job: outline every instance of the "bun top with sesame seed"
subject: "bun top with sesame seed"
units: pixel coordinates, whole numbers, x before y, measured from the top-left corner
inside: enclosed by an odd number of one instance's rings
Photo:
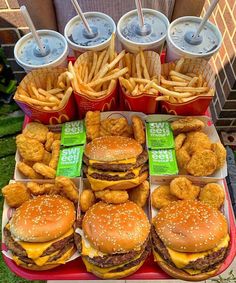
[[[142,209],[134,203],[130,201],[117,205],[100,202],[91,207],[86,213],[83,219],[82,227],[86,238],[96,249],[104,253],[112,254],[119,253],[125,253],[134,250],[138,250],[147,239],[150,231],[150,224],[146,215]]]
[[[184,200],[171,203],[172,204],[160,210],[157,216],[153,220],[153,224],[158,235],[167,247],[180,252],[201,252],[213,249],[218,245],[223,238],[227,236],[228,228],[226,219],[222,213],[216,209],[199,201],[193,200]]]
[[[10,230],[13,237],[21,241],[32,242],[36,242],[38,243],[50,241],[60,237],[66,233],[72,226],[75,220],[75,209],[73,203],[67,199],[63,197],[56,195],[43,195],[27,201],[18,208],[10,221]]]
[[[86,145],[84,153],[88,158],[94,160],[98,161],[109,162],[123,160],[138,157],[142,153],[143,149],[141,145],[135,140],[131,138],[120,136],[106,136],[100,137],[95,139]]]

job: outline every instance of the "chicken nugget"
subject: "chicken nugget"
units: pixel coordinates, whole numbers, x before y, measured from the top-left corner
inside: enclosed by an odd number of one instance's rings
[[[52,144],[51,148],[52,148],[51,160],[50,160],[49,164],[48,164],[50,168],[56,169],[57,167],[58,162],[60,153],[60,140],[55,140]]]
[[[49,165],[49,163],[52,157],[51,153],[45,150],[44,151],[44,155],[42,160],[42,164],[43,163],[47,165]],[[33,167],[33,164],[32,165]]]
[[[145,205],[148,198],[150,189],[149,186],[149,182],[145,180],[145,181],[138,186],[132,189],[128,190],[129,198],[131,201],[135,202],[138,206],[143,207]]]
[[[61,176],[57,176],[55,180],[55,184],[59,189],[60,187],[60,194],[67,198],[75,203],[77,203],[79,199],[79,193],[77,188],[73,181],[71,179]]]
[[[134,115],[131,120],[132,120],[132,124],[134,135],[134,139],[141,144],[144,144],[145,142],[145,132],[143,122],[138,116]]]
[[[187,151],[186,151],[183,147],[178,150],[176,150],[176,157],[179,169],[186,169],[186,167],[191,158]]]
[[[209,150],[201,150],[203,151],[198,151],[193,154],[191,158],[186,167],[187,172],[192,175],[195,176],[206,176],[210,175],[215,172],[215,171],[217,167],[217,160],[216,155],[213,151]]]
[[[174,135],[178,135],[180,133],[185,133],[193,131],[201,131],[205,126],[204,122],[196,118],[190,117],[186,117],[177,120],[171,123],[171,127],[173,131]]]
[[[213,143],[211,147],[213,151],[216,155],[217,159],[217,168],[215,169],[219,169],[223,167],[226,161],[226,154],[227,156],[226,150],[222,143],[220,142],[216,143]]]
[[[43,176],[42,175],[37,173],[33,168],[23,162],[18,162],[17,165],[17,169],[26,177],[30,179],[43,179]]]
[[[175,150],[179,150],[182,146],[187,136],[183,133],[179,134],[175,137]]]
[[[32,123],[28,123],[24,129],[23,132],[24,135],[30,138],[35,139],[42,143],[46,143],[45,142],[47,138],[48,128],[44,125],[40,123],[36,122],[30,122]]]
[[[34,182],[28,182],[27,185],[27,187],[31,194],[36,196],[39,195],[45,194],[45,192],[44,188],[41,187],[38,183]]]
[[[45,145],[45,149],[50,152],[51,152],[51,148],[52,144],[54,141],[54,134],[53,132],[49,132],[48,131]]]
[[[41,161],[43,158],[44,152],[44,148],[43,144],[38,141],[39,140],[29,138],[26,136],[22,134],[21,134],[16,137],[16,144],[20,154],[22,158],[31,161],[36,161],[34,162]]]
[[[209,183],[202,188],[199,196],[199,200],[212,206],[218,209],[223,205],[225,199],[225,195],[224,190],[219,184],[215,183]]]
[[[111,128],[110,133],[111,131],[111,135],[119,136],[123,135],[122,134],[126,129],[128,125],[127,119],[123,117],[117,119],[115,119],[114,124]]]
[[[61,133],[54,132],[53,134],[54,140],[61,140]]]
[[[122,134],[122,136],[133,138],[133,130],[132,126],[128,125],[125,130]]]
[[[190,155],[197,151],[208,149],[210,150],[211,148],[211,142],[207,135],[205,133],[201,132],[191,132],[187,134],[187,137],[185,142],[183,146],[183,148],[187,150]]]
[[[86,132],[87,138],[88,140],[92,140],[100,136],[100,111],[89,111],[86,113],[85,120]]]
[[[33,167],[33,166],[35,162],[34,161],[30,161],[25,159],[22,159],[22,162],[31,167]]]
[[[107,203],[117,204],[126,202],[129,198],[127,191],[123,190],[102,190],[104,191],[99,191],[95,192],[96,199],[97,198],[98,198]]]
[[[178,198],[182,200],[193,200],[197,198],[200,192],[200,187],[192,184],[192,182],[185,177],[178,177],[174,179],[173,179],[170,184],[170,193]]]
[[[80,208],[82,212],[86,212],[93,204],[95,204],[96,199],[95,198],[94,192],[90,189],[85,189],[87,190],[83,190],[80,196],[80,201],[79,199],[80,207]]]
[[[48,183],[44,183],[40,185],[41,189],[44,190],[45,194],[49,194],[52,195],[56,194],[60,194],[60,188],[55,185],[56,184]]]
[[[23,203],[31,198],[30,194],[26,186],[22,183],[17,182],[15,183],[9,184],[2,188],[2,193],[7,203],[10,207],[16,208],[22,205]]]
[[[55,178],[56,174],[56,173],[55,169],[52,168],[42,163],[41,163],[38,162],[33,165],[33,169],[38,173],[47,178],[51,179]]]
[[[151,202],[154,207],[158,209],[165,207],[171,203],[171,202],[179,200],[175,196],[170,193],[170,187],[167,185],[162,185],[158,187],[152,192],[151,198]]]

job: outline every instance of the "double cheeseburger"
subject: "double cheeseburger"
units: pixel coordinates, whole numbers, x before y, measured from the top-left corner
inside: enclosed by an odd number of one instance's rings
[[[84,235],[82,241],[82,258],[88,271],[103,279],[115,279],[125,277],[137,271],[143,264],[150,251],[149,232],[150,234],[150,224],[146,215],[142,209],[134,203],[130,201],[129,202],[114,205],[101,202],[97,203],[88,210],[83,218],[82,225]]]
[[[132,188],[140,184],[147,179],[148,173],[148,167],[147,163],[148,157],[147,153],[137,141],[131,138],[119,136],[103,136],[95,139],[86,145],[84,153],[84,162],[86,165],[84,171],[93,190],[96,191],[107,189],[112,189],[119,190]]]
[[[27,201],[20,206],[16,211],[8,224],[4,227],[4,237],[6,245],[13,255],[13,259],[17,265],[21,266],[27,269],[36,270],[48,270],[66,262],[71,257],[75,251],[74,238],[74,230],[72,227],[75,220],[75,209],[73,203],[67,199],[56,195],[43,195]]]
[[[224,216],[221,212],[210,206],[201,202],[192,200],[175,202],[160,210],[157,216],[153,219],[152,232],[152,239],[154,259],[164,271],[174,278],[178,278],[183,280],[196,281],[204,280],[214,275],[217,271],[227,255],[227,251],[230,239],[228,233],[228,229],[226,220]]]

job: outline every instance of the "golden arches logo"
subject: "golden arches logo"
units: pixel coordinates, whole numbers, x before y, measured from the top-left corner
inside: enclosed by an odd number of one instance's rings
[[[113,97],[110,102],[105,103],[103,106],[101,111],[111,110],[109,109],[113,108],[111,107],[115,105],[115,98]]]
[[[177,115],[177,112],[175,110],[171,109],[170,110],[164,105],[162,105],[162,110],[167,113],[169,114],[176,115]]]
[[[65,114],[60,115],[57,119],[57,117],[51,117],[49,121],[50,126],[51,125],[55,124],[59,124],[69,121],[69,117]]]

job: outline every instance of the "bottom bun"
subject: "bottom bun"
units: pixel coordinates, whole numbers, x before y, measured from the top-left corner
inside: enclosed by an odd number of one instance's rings
[[[154,253],[154,258],[155,262],[157,262],[161,269],[167,273],[169,275],[174,278],[183,280],[188,281],[202,281],[214,276],[217,272],[220,266],[217,266],[214,270],[193,275],[188,274],[188,273],[183,270],[177,268],[170,265],[165,261],[155,252]]]
[[[62,263],[49,264],[45,264],[41,266],[39,266],[35,264],[29,264],[29,265],[21,261],[20,263],[17,263],[17,265],[26,269],[30,270],[39,271],[43,271],[52,269],[57,267],[61,265]],[[72,252],[68,253],[67,257],[64,257],[63,260],[66,261],[76,252],[76,248],[75,247],[70,251]],[[58,260],[60,260],[59,258]]]
[[[114,274],[111,270],[111,272],[103,273],[99,272],[94,265],[90,264],[86,259],[87,258],[82,257],[82,259],[85,265],[86,265],[87,271],[92,273],[98,277],[102,279],[118,279],[126,277],[136,272],[143,264],[145,260],[140,262],[139,264],[133,267],[123,271],[119,272],[114,272]],[[91,266],[91,268],[87,267],[90,266]]]
[[[146,180],[148,176],[148,172],[146,171],[139,176],[133,179],[125,180],[113,181],[109,181],[98,179],[96,179],[88,175],[87,176],[89,182],[93,191],[100,191],[105,189],[116,190],[124,190],[133,188],[137,186]]]

